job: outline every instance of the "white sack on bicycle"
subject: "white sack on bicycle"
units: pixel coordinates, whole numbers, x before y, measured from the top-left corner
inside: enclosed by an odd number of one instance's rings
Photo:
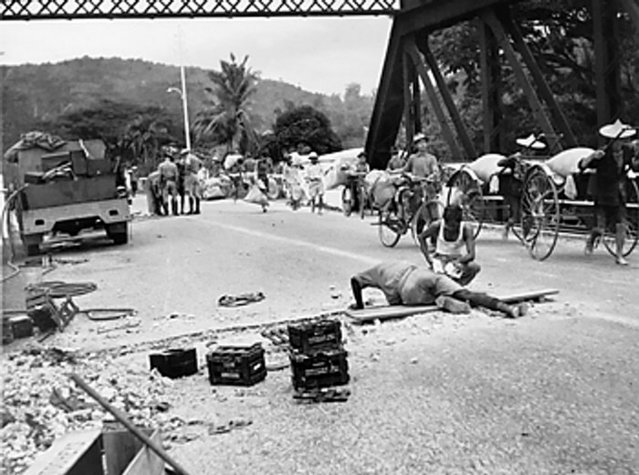
[[[565,178],[571,174],[580,172],[578,165],[580,160],[588,156],[594,152],[593,149],[586,147],[574,147],[560,152],[549,159],[545,162],[554,173]]]
[[[376,207],[382,207],[388,203],[393,198],[396,188],[394,184],[393,178],[388,172],[380,170],[373,170],[367,174],[364,180],[369,191],[369,196],[371,196]]]
[[[500,154],[490,153],[491,154],[486,154],[479,157],[469,164],[468,166],[477,176],[484,183],[489,181],[491,176],[498,172],[503,168],[498,165],[498,161],[505,159],[506,157]]]

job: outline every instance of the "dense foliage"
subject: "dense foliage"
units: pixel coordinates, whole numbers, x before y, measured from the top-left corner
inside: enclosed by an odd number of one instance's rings
[[[339,139],[333,131],[329,120],[324,114],[310,106],[302,106],[293,109],[281,114],[277,119],[273,131],[279,145],[283,149],[298,149],[300,145],[310,147],[310,149],[320,154],[330,153],[341,149],[341,144]]]

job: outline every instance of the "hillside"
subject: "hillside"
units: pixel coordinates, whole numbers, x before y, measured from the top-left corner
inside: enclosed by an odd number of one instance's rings
[[[49,63],[36,65],[2,66],[0,72],[2,91],[1,113],[2,145],[5,150],[19,138],[20,133],[35,128],[40,121],[54,119],[58,115],[72,109],[85,107],[104,99],[148,106],[155,105],[164,108],[177,117],[181,118],[181,103],[178,95],[167,93],[168,87],[180,87],[179,67],[139,60],[125,60],[118,58],[91,58],[85,57],[53,64]],[[364,138],[363,127],[367,125],[373,103],[372,97],[359,95],[359,89],[344,102],[338,95],[329,96],[306,91],[296,86],[280,81],[261,79],[253,99],[252,108],[257,128],[261,131],[271,128],[278,110],[285,110],[287,101],[296,106],[307,104],[319,109],[327,115],[345,146],[358,146]],[[200,110],[207,106],[208,96],[204,89],[210,85],[206,69],[187,67],[187,88],[191,121]]]

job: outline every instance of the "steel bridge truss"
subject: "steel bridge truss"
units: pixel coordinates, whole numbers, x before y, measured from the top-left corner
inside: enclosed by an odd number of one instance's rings
[[[422,98],[426,99],[429,114],[434,114],[440,126],[441,133],[454,160],[471,160],[479,155],[476,151],[437,63],[429,47],[429,35],[435,31],[465,20],[478,21],[482,84],[483,122],[483,154],[507,149],[509,145],[503,143],[504,124],[502,119],[501,86],[502,56],[513,72],[518,85],[525,94],[531,111],[539,128],[547,138],[552,151],[557,152],[564,148],[578,145],[570,125],[558,104],[534,56],[528,47],[516,22],[510,15],[509,0],[451,0],[447,2],[414,3],[415,7],[408,12],[404,9],[395,18],[385,59],[366,144],[369,160],[374,167],[384,168],[403,122],[406,134],[406,142],[410,145],[414,134],[422,130]],[[622,106],[619,100],[619,55],[614,53],[618,47],[613,33],[616,10],[612,0],[592,0],[596,61],[594,70],[597,87],[597,121],[601,125],[619,116]],[[639,0],[622,0],[621,3],[639,30]]]
[[[0,20],[69,19],[121,18],[204,17],[245,17],[328,16],[394,15],[400,8],[399,0],[3,0],[0,4]]]

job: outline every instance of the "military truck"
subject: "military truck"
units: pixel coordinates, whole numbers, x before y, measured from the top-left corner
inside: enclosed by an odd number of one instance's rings
[[[4,157],[3,168],[5,183],[9,192],[16,191],[12,205],[16,215],[21,239],[27,255],[37,255],[45,235],[63,233],[74,236],[86,229],[103,229],[116,245],[128,243],[129,223],[131,218],[126,187],[119,183],[118,164],[106,157],[106,146],[102,140],[63,141],[56,137],[37,132],[32,132],[23,135],[21,140],[7,151]]]

